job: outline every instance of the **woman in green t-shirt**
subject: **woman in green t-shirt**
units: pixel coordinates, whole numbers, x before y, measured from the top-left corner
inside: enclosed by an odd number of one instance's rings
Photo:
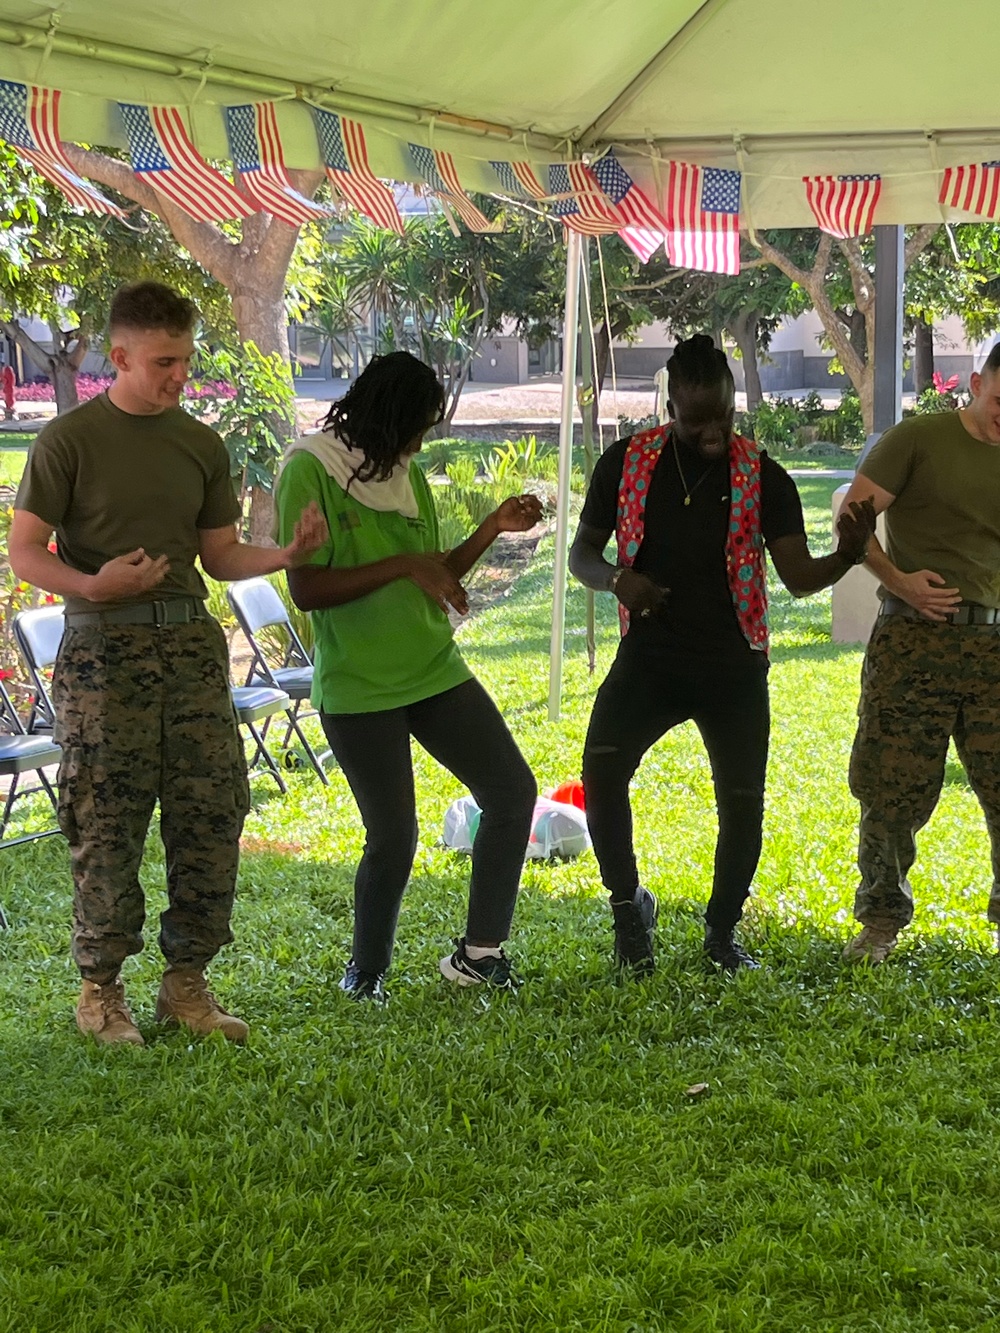
[[[502,531],[527,531],[542,517],[539,499],[528,494],[508,499],[457,549],[442,553],[431,492],[420,468],[411,465],[426,432],[444,417],[444,392],[432,370],[406,351],[375,359],[326,417],[322,432],[295,440],[286,455],[276,491],[280,531],[291,530],[307,503],[316,500],[326,516],[331,538],[309,563],[289,572],[289,588],[297,606],[312,613],[315,646],[314,697],[330,747],[351,786],[366,829],[365,849],[356,874],[353,952],[340,987],[355,999],[382,999],[400,904],[416,850],[417,830],[410,736],[469,788],[483,813],[474,839],[467,928],[455,951],[441,959],[441,973],[460,984],[512,987],[511,966],[501,946],[508,936],[536,797],[535,781],[492,700],[467,668],[454,642],[447,608],[465,613],[468,603],[460,581]]]

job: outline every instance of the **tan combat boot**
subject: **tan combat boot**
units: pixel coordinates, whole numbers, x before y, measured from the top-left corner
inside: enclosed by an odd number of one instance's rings
[[[101,1044],[126,1043],[141,1046],[145,1044],[142,1036],[135,1024],[126,1001],[123,984],[119,976],[109,982],[100,984],[84,979],[76,1010],[76,1023],[82,1033],[91,1035]]]
[[[846,943],[842,952],[842,957],[845,961],[865,963],[874,966],[882,963],[897,945],[897,931],[890,927],[880,927],[866,924],[859,933]]]
[[[248,1037],[248,1025],[241,1019],[226,1012],[208,989],[206,980],[202,972],[195,968],[170,968],[164,973],[158,997],[155,1014],[156,1021],[183,1025],[196,1035],[208,1035],[219,1030],[227,1040],[242,1043]]]

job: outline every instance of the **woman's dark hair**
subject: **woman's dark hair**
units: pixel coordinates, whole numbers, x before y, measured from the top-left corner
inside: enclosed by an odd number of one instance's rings
[[[732,383],[733,377],[725,353],[716,346],[709,336],[701,334],[679,342],[667,364],[669,391],[676,387],[715,387],[727,381]]]
[[[331,431],[351,449],[358,449],[364,457],[355,474],[360,482],[387,479],[401,456],[413,439],[443,419],[445,403],[444,391],[433,370],[408,352],[400,351],[373,359],[343,397],[332,406],[322,424],[323,431]]]

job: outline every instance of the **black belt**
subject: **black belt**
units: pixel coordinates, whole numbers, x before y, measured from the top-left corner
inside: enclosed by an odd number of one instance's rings
[[[148,625],[159,627],[209,619],[202,600],[194,597],[179,597],[166,600],[129,605],[100,612],[67,612],[65,616],[66,623],[73,628],[131,625]]]
[[[1000,608],[989,607],[970,602],[961,602],[947,612],[947,623],[954,625],[1000,625]],[[939,623],[930,621],[915,608],[900,599],[888,597],[882,601],[879,616],[897,616],[930,624]]]

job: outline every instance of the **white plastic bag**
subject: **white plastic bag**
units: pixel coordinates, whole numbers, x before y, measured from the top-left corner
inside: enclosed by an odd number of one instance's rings
[[[578,856],[591,846],[584,812],[574,806],[556,802],[541,796],[536,802],[531,832],[526,854],[529,859],[547,859],[553,857],[568,859]]]
[[[453,802],[448,808],[445,815],[443,840],[446,847],[470,853],[482,812],[471,795],[466,795]]]

